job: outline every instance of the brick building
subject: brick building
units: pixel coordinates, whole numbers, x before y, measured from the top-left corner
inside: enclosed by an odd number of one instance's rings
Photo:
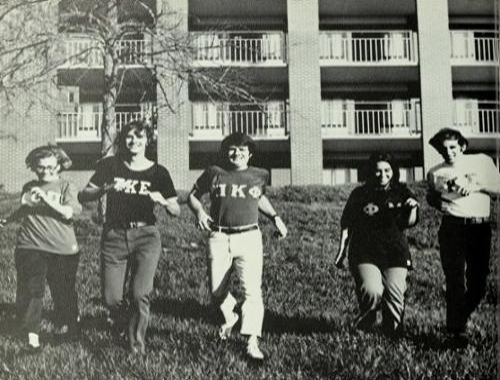
[[[267,100],[258,103],[213,102],[192,86],[183,86],[176,96],[178,110],[174,115],[164,108],[156,110],[157,88],[141,88],[132,82],[146,72],[140,65],[155,63],[147,61],[147,48],[155,45],[140,37],[123,42],[127,49],[146,52],[141,61],[122,62],[133,75],[128,76],[132,84],[119,96],[116,119],[118,127],[130,119],[157,114],[158,142],[158,160],[169,169],[178,188],[187,190],[207,163],[214,159],[220,140],[231,131],[243,131],[253,136],[258,143],[259,157],[256,163],[271,170],[271,185],[337,184],[361,181],[364,176],[362,165],[372,150],[393,151],[402,163],[402,179],[410,181],[423,179],[425,171],[439,159],[426,142],[441,127],[454,126],[470,139],[470,150],[487,152],[498,162],[500,132],[498,93],[499,57],[498,7],[493,0],[231,0],[156,0],[167,3],[185,16],[179,27],[192,36],[196,49],[193,65],[209,69],[228,66],[239,68],[257,84],[257,97]],[[102,60],[97,56],[89,56],[85,62],[68,62],[58,71],[59,83],[64,85],[58,111],[32,110],[29,117],[5,121],[17,135],[17,139],[0,139],[0,157],[9,164],[0,169],[1,182],[10,190],[16,190],[30,175],[24,167],[23,160],[29,149],[38,144],[54,141],[62,145],[75,160],[75,170],[68,173],[81,186],[87,180],[99,150],[101,106],[99,83]],[[77,50],[91,42],[79,36],[69,36],[65,45],[67,51]]]

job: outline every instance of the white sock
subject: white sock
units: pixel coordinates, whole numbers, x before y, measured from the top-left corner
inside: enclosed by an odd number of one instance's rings
[[[40,346],[39,339],[39,335],[35,333],[28,333],[28,337],[29,345],[36,348]]]

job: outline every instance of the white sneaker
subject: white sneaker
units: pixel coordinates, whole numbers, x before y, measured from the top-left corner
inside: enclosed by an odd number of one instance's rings
[[[233,328],[237,322],[238,322],[239,318],[238,314],[234,313],[232,313],[232,319],[228,321],[220,327],[219,332],[219,338],[222,340],[227,340],[230,336]]]
[[[247,354],[251,359],[256,360],[262,360],[264,359],[264,355],[258,346],[258,341],[256,337],[252,337],[248,340],[247,347]]]

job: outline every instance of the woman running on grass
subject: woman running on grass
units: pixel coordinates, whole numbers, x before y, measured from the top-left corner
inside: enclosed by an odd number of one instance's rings
[[[418,204],[414,196],[407,187],[399,182],[399,169],[390,154],[383,153],[372,155],[369,162],[369,176],[366,184],[353,190],[345,206],[341,220],[341,233],[339,249],[335,262],[341,268],[349,246],[349,267],[355,280],[356,292],[360,309],[354,323],[355,328],[364,330],[369,329],[375,324],[377,310],[382,307],[382,330],[390,336],[399,336],[403,328],[403,316],[405,304],[406,280],[408,271],[411,267],[411,260],[404,229],[416,224],[418,217]]]
[[[106,193],[107,197],[104,224],[101,243],[101,277],[104,303],[110,312],[110,320],[119,334],[128,322],[128,339],[131,352],[137,354],[145,354],[145,339],[150,313],[150,294],[153,289],[153,280],[162,250],[160,236],[153,210],[155,202],[162,205],[171,216],[179,216],[180,208],[177,202],[177,195],[168,171],[162,166],[147,158],[146,153],[153,141],[153,129],[139,120],[124,126],[119,136],[118,155],[103,159],[85,189],[79,195],[82,202],[96,201]],[[124,299],[124,288],[130,276],[129,286],[130,310],[127,310],[127,303]]]
[[[77,295],[75,288],[76,276],[79,260],[79,250],[73,226],[73,217],[81,211],[81,206],[77,200],[77,190],[71,183],[60,178],[60,170],[69,168],[72,162],[63,150],[56,146],[49,145],[35,148],[27,156],[25,165],[35,173],[37,178],[25,184],[22,189],[21,207],[6,219],[1,221],[0,225],[19,220],[21,224],[18,231],[15,253],[15,262],[17,273],[16,303],[19,322],[27,341],[27,349],[32,352],[38,352],[41,348],[39,337],[46,278],[49,285],[54,305],[56,332],[68,336],[77,333],[78,312]]]

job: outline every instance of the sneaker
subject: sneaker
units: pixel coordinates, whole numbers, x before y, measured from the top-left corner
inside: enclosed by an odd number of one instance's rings
[[[219,332],[219,338],[222,340],[227,340],[230,336],[231,335],[232,329],[236,324],[238,322],[239,318],[238,314],[234,313],[233,312],[232,319],[227,322],[220,327]]]
[[[247,355],[248,355],[250,359],[260,361],[264,359],[264,355],[258,346],[258,340],[255,338],[251,338],[248,340],[247,347]]]

